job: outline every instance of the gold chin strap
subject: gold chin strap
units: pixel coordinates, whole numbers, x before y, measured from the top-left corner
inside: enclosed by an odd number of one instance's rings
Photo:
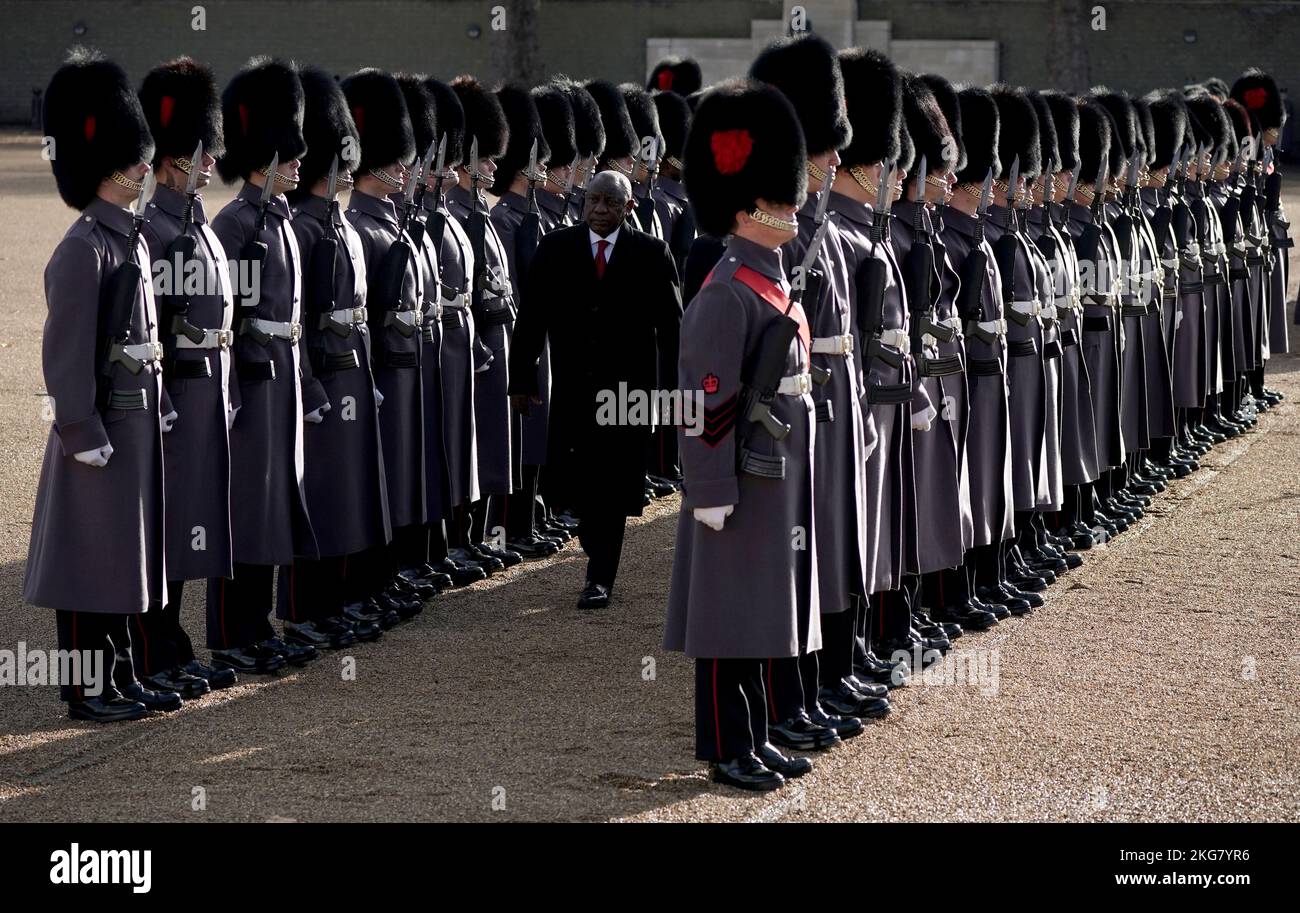
[[[978,185],[970,183],[963,183],[958,186],[961,190],[977,199],[981,199],[983,190],[982,185]]]
[[[808,175],[815,180],[823,182],[826,180],[827,172],[810,159],[806,163],[806,167]]]
[[[281,173],[277,170],[273,178],[286,186],[291,190],[297,187],[298,181]],[[258,169],[259,173],[265,177],[269,177],[269,166]]]
[[[672,156],[667,156],[664,160],[666,164],[680,171],[684,170],[684,163],[679,159]]]
[[[863,166],[857,165],[849,168],[849,173],[859,186],[874,197],[878,196],[879,190],[876,184],[872,183],[867,176],[867,173]]]
[[[949,189],[946,181],[933,175],[927,175],[925,181],[926,184],[943,189],[946,191]]]
[[[1076,193],[1084,196],[1086,200],[1090,202],[1093,201],[1096,195],[1096,191],[1088,187],[1079,184],[1076,188]]]
[[[190,174],[193,163],[189,158],[185,157],[173,157],[173,163],[176,168],[186,174]]]
[[[109,176],[112,181],[130,192],[137,193],[142,190],[144,186],[142,182],[132,180],[119,171],[115,171]]]
[[[750,218],[762,225],[781,231],[792,233],[796,233],[798,228],[797,222],[782,219],[756,207],[749,214]]]
[[[384,171],[372,168],[367,171],[371,176],[379,180],[395,190],[400,190],[403,185],[401,181]]]
[[[1274,143],[1278,141],[1280,134],[1279,128],[1267,128],[1262,133],[1263,138]]]
[[[354,185],[354,181],[351,173],[343,171],[339,171],[336,177],[336,189],[351,189]]]
[[[626,169],[616,160],[611,159],[609,163],[615,170],[631,179],[635,169],[635,165]]]

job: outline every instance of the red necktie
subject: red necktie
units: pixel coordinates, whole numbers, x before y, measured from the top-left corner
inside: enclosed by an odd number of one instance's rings
[[[599,279],[603,279],[607,265],[606,250],[610,243],[604,239],[597,240],[597,252],[595,262],[596,274]]]

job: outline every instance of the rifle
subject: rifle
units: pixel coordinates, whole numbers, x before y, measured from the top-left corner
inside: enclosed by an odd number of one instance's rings
[[[436,250],[441,251],[446,228],[446,215],[443,211],[444,199],[443,184],[447,177],[445,160],[446,144],[446,134],[439,138],[437,145],[436,161],[434,165],[434,208],[426,215],[426,231],[431,232]],[[424,205],[422,196],[420,205]]]
[[[882,344],[877,340],[884,328],[883,305],[888,276],[889,264],[886,258],[871,256],[862,261],[855,273],[854,282],[861,328],[867,338],[865,372],[870,372],[870,360],[880,354]],[[872,214],[872,223],[869,234],[874,246],[886,240],[888,236],[888,223],[896,167],[892,161],[885,161],[881,167],[881,175],[877,193],[877,203]]]
[[[97,373],[96,392],[97,406],[102,410],[109,408],[111,400],[112,364],[121,364],[132,375],[140,374],[149,358],[138,358],[132,350],[139,348],[129,344],[132,327],[136,299],[145,276],[136,255],[140,232],[144,222],[144,205],[155,184],[151,171],[143,177],[132,215],[132,225],[128,238],[127,259],[118,266],[104,287],[98,311],[97,332],[101,350],[100,368]],[[157,357],[161,357],[161,346],[155,350]]]
[[[203,143],[200,139],[192,155],[185,194],[186,198],[180,233],[169,243],[164,255],[166,262],[172,265],[172,286],[161,298],[162,323],[172,335],[183,335],[196,344],[203,343],[205,332],[188,321],[189,305],[188,297],[184,292],[184,266],[193,256],[196,249],[196,239],[189,231],[193,223],[193,209],[197,191],[197,183],[203,155]]]
[[[643,142],[642,148],[639,152],[638,159],[646,174],[645,179],[640,183],[643,193],[636,207],[637,217],[641,224],[644,231],[650,233],[654,224],[655,210],[653,197],[654,179],[657,172],[658,148],[658,142],[656,138],[650,137],[648,145]]]
[[[822,248],[829,224],[826,214],[829,197],[829,187],[835,173],[833,165],[828,171],[828,176],[816,209],[814,219],[815,229],[800,265],[799,281],[792,290],[790,297],[792,302],[803,305],[809,326],[814,328],[816,315],[825,280],[824,273],[814,267]],[[810,356],[810,372],[814,382],[820,385],[827,383],[831,378],[831,371],[813,363]]]
[[[934,251],[931,239],[924,229],[926,158],[922,154],[916,176],[915,195],[915,221],[912,242],[901,266],[903,278],[911,313],[910,332],[911,350],[920,358],[923,350],[922,336],[936,326],[930,318],[933,308]]]
[[[486,245],[488,214],[480,207],[479,186],[482,177],[479,172],[478,141],[476,136],[472,141],[470,158],[467,164],[471,187],[471,210],[468,220],[467,230],[474,262],[471,284],[471,306],[476,314],[480,314],[487,278]]]
[[[386,251],[377,271],[369,280],[368,286],[367,305],[371,318],[382,318],[381,327],[394,326],[403,337],[410,337],[418,331],[418,325],[422,310],[422,302],[415,303],[416,324],[409,324],[395,316],[400,312],[407,268],[415,253],[406,233],[405,218],[412,208],[417,175],[411,174],[404,193],[404,213],[399,216],[399,228],[397,236]]]
[[[1019,250],[1019,241],[1017,237],[1019,230],[1014,214],[1014,204],[1019,175],[1019,160],[1017,155],[1013,162],[1006,194],[1006,230],[993,246],[995,259],[1003,280],[1002,285],[1005,310],[1009,312],[1014,299],[1015,271]]]
[[[241,262],[256,263],[259,271],[268,253],[268,245],[260,239],[266,223],[269,205],[274,193],[274,187],[278,168],[279,156],[277,152],[274,156],[268,169],[259,204],[259,211],[253,235],[244,245],[239,254]],[[257,316],[257,301],[251,297],[241,297],[237,305],[237,312],[240,319],[239,325],[241,334],[248,335],[261,345],[268,345],[272,337],[256,327],[253,322]]]
[[[542,233],[540,214],[537,201],[537,183],[546,181],[546,171],[540,168],[537,158],[538,148],[538,140],[534,139],[531,149],[528,167],[524,174],[527,179],[527,211],[516,230],[514,240],[514,247],[516,275],[513,277],[518,288],[523,289],[533,259],[540,243]]]
[[[338,324],[329,317],[336,308],[336,279],[338,240],[335,222],[338,206],[336,198],[339,157],[335,155],[328,176],[326,196],[327,204],[325,216],[321,220],[324,236],[313,245],[308,262],[305,301],[307,312],[317,316],[317,329],[328,329],[345,338],[350,334],[352,326]]]
[[[984,181],[975,218],[974,242],[962,266],[961,277],[961,296],[958,301],[958,311],[964,320],[979,322],[983,316],[982,304],[984,284],[986,280],[988,257],[984,244],[984,223],[991,200],[993,177],[993,172],[990,168]]]
[[[414,246],[418,248],[422,246],[427,224],[418,217],[423,209],[423,199],[426,192],[429,170],[435,151],[435,146],[432,142],[420,161],[417,173],[411,177],[415,179],[414,194],[409,194],[402,222],[404,228],[412,238]]]

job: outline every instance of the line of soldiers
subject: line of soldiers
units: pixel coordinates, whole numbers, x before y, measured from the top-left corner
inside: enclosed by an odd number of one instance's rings
[[[1003,86],[956,88],[939,75],[906,73],[875,50],[837,50],[806,32],[771,43],[753,62],[748,78],[718,85],[699,98],[684,152],[685,188],[701,234],[683,267],[690,296],[680,335],[679,383],[704,390],[704,434],[679,436],[684,483],[664,645],[696,659],[696,753],[720,783],[767,791],[811,770],[811,760],[781,750],[826,750],[890,711],[888,691],[938,659],[965,630],[981,631],[1043,605],[1042,591],[1083,560],[1080,554],[1131,526],[1170,480],[1189,474],[1210,446],[1240,434],[1281,397],[1263,384],[1268,358],[1286,349],[1285,293],[1290,245],[1272,155],[1285,113],[1271,77],[1250,69],[1230,88],[1220,80],[1139,97],[1101,87],[1081,96]]]
[[[49,84],[43,109],[58,192],[80,215],[49,261],[43,364],[55,417],[42,468],[24,589],[26,601],[56,610],[59,646],[70,651],[103,650],[111,678],[100,695],[73,681],[60,688],[72,718],[125,721],[235,683],[238,673],[266,674],[381,635],[446,587],[467,585],[521,561],[556,554],[580,529],[573,505],[546,498],[548,360],[539,359],[535,406],[526,416],[510,410],[511,338],[528,269],[542,234],[581,219],[585,189],[598,170],[614,169],[636,181],[639,201],[631,222],[662,235],[682,223],[685,195],[677,181],[690,108],[675,92],[557,77],[532,89],[507,84],[493,92],[468,75],[450,82],[365,68],[340,80],[318,68],[256,57],[219,92],[211,71],[185,56],[152,69],[136,92],[119,66],[95,52],[77,48]],[[680,485],[674,433],[659,433],[645,455],[645,501],[671,493]],[[198,660],[180,618],[185,581],[206,581],[208,663]],[[209,220],[201,194],[215,168],[226,182],[242,182],[236,198]],[[578,601],[586,609],[608,604],[608,587]],[[677,242],[681,259],[695,234],[690,229]]]

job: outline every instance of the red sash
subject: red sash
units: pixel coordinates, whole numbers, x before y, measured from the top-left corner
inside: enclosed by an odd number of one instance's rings
[[[811,335],[806,315],[799,303],[791,304],[790,299],[778,285],[766,276],[751,268],[741,265],[734,274],[735,279],[749,288],[778,312],[794,320],[798,326],[798,334],[806,354],[810,351]],[[706,285],[714,278],[711,270],[702,285]],[[787,306],[791,309],[786,315]]]

